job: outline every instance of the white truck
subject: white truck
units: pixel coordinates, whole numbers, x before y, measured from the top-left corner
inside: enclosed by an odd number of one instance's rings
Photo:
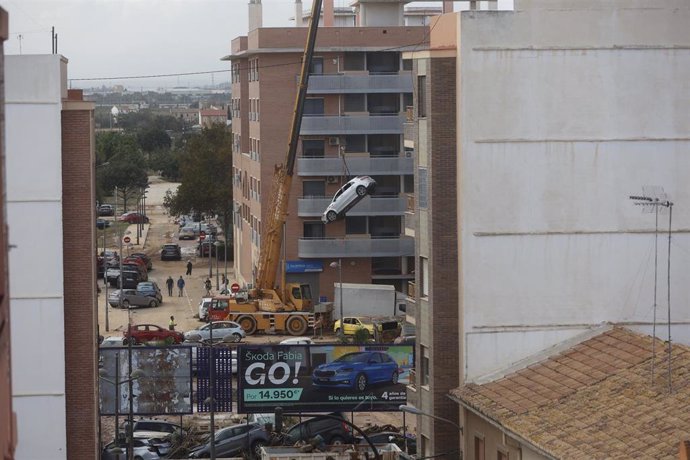
[[[342,283],[342,296],[340,295],[341,289],[341,284],[336,282],[334,285],[335,289],[333,315],[334,319],[340,319],[340,302],[342,298],[343,307],[342,311],[344,316],[376,316],[389,317],[405,315],[406,307],[406,298],[402,293],[398,293],[392,285],[359,284],[353,283]]]

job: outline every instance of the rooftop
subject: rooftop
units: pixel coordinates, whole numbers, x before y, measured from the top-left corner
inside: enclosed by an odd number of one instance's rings
[[[669,394],[667,379],[667,346],[661,340],[656,340],[655,380],[651,383],[652,338],[620,327],[615,327],[533,365],[486,384],[468,384],[451,392],[454,399],[483,418],[496,422],[506,431],[521,438],[546,454],[556,458],[581,459],[626,458],[677,458],[679,441],[687,439],[690,426],[690,347],[673,344],[671,360],[673,391]]]

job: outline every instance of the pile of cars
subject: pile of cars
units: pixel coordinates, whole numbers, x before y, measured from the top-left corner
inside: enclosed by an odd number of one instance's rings
[[[105,255],[108,267],[105,271],[104,275],[108,283],[114,287],[119,287],[127,289],[136,289],[139,283],[148,281],[148,272],[152,267],[152,261],[145,253],[132,253],[120,263],[119,258],[114,257],[110,259]],[[121,265],[122,271],[119,270]]]

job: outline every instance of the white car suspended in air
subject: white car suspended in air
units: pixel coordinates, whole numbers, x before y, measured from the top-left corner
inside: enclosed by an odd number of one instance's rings
[[[323,213],[321,220],[325,223],[329,223],[344,217],[347,212],[368,194],[372,194],[375,190],[376,186],[376,181],[368,176],[358,176],[343,185],[335,194],[332,201]]]

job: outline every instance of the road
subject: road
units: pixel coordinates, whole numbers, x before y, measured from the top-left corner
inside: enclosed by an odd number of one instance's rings
[[[157,308],[130,309],[133,324],[155,324],[167,329],[170,316],[174,316],[177,324],[176,330],[185,331],[196,328],[202,324],[194,315],[198,315],[198,304],[205,291],[203,284],[209,273],[208,259],[197,258],[195,250],[197,241],[181,241],[177,239],[178,226],[166,212],[162,202],[167,190],[175,190],[178,184],[163,181],[156,177],[150,177],[146,203],[146,213],[150,220],[137,246],[136,241],[136,225],[129,226],[131,247],[123,249],[125,255],[129,252],[145,252],[152,258],[153,268],[149,273],[149,279],[157,282],[163,293],[163,303]],[[105,289],[103,283],[99,281],[101,292],[98,297],[98,311],[100,330],[102,336],[121,336],[128,323],[128,311],[108,306],[108,320],[109,330],[105,330]],[[365,427],[371,424],[389,424],[402,426],[402,417],[401,413],[361,412],[354,417],[358,426]],[[160,261],[160,249],[164,243],[178,243],[182,247],[183,261]],[[172,296],[168,296],[165,281],[171,275],[176,281],[181,274],[185,280],[186,285],[184,297],[178,297],[176,287]],[[246,338],[247,343],[276,343],[288,336],[277,335],[255,335]],[[115,235],[107,235],[107,248],[119,251],[119,238]],[[227,276],[231,283],[235,280],[232,261],[228,261]],[[192,260],[193,268],[191,276],[185,276],[187,260]],[[413,427],[413,417],[407,417],[408,430]],[[219,261],[219,269],[221,274],[225,273],[225,265]],[[331,342],[335,338],[326,335],[322,342]],[[215,289],[215,262],[212,268],[214,276],[213,283]],[[99,230],[99,242],[102,246],[102,234]],[[113,429],[109,426],[107,431],[110,436]]]

